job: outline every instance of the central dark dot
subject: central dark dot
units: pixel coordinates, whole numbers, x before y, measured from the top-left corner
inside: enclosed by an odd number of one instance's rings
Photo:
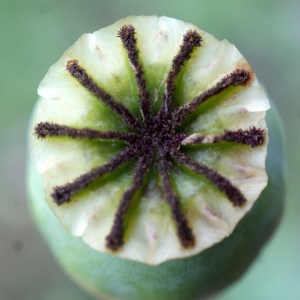
[[[173,122],[165,116],[158,115],[158,116],[152,119],[152,122],[149,122],[147,127],[144,128],[141,137],[133,146],[136,148],[140,155],[142,155],[146,152],[154,154],[157,153],[165,155],[169,158],[171,153],[173,153],[180,145],[183,139],[186,137],[185,134],[176,133],[173,126]]]

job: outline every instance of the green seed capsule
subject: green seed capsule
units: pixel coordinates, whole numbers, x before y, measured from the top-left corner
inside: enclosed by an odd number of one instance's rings
[[[271,112],[271,128],[267,129],[264,117],[269,103],[250,66],[233,45],[225,41],[221,42],[190,24],[164,17],[129,17],[94,33],[82,36],[47,73],[39,88],[40,99],[35,111],[30,129],[30,145],[32,158],[29,167],[29,188],[32,208],[37,221],[57,258],[75,280],[95,294],[112,299],[194,299],[212,294],[227,286],[241,275],[256,255],[275,227],[282,209],[283,191],[271,194],[282,185],[282,167],[278,159],[282,154],[276,121]],[[271,168],[278,167],[278,172],[269,175],[268,186],[265,165],[268,140],[268,132],[275,129],[276,139],[270,142],[267,164]]]

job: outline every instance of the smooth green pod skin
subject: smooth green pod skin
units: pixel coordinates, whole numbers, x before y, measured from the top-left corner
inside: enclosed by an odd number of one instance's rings
[[[150,266],[145,264],[124,259],[95,251],[85,244],[82,240],[71,235],[62,228],[45,201],[41,178],[30,160],[28,164],[28,187],[31,210],[37,225],[50,247],[55,257],[71,277],[85,289],[100,299],[122,299],[133,300],[172,299],[176,300],[187,299],[202,299],[220,291],[241,277],[256,257],[279,223],[283,212],[285,191],[284,184],[284,175],[282,134],[277,113],[272,107],[267,113],[266,118],[269,131],[269,138],[268,153],[266,162],[267,172],[269,177],[267,186],[251,210],[240,222],[230,236],[218,244],[193,257],[185,259],[167,261],[157,266]]]

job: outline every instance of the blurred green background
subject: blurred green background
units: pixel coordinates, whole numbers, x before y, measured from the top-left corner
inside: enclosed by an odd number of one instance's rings
[[[32,108],[37,97],[36,91],[39,83],[51,65],[56,62],[65,50],[71,45],[85,32],[92,32],[110,24],[127,15],[164,15],[192,23],[220,39],[227,39],[236,46],[249,62],[277,105],[283,120],[285,133],[287,176],[287,204],[282,224],[276,234],[244,277],[233,286],[215,298],[219,300],[300,299],[300,195],[299,191],[300,149],[300,135],[299,130],[300,120],[300,0],[253,0],[249,1],[227,0],[164,0],[138,1],[54,0],[28,0],[24,1],[10,0],[0,0],[0,189],[1,193],[0,220],[0,300],[47,300],[57,299],[92,300],[68,279],[54,260],[31,220],[26,201],[25,180],[26,148],[26,128]]]

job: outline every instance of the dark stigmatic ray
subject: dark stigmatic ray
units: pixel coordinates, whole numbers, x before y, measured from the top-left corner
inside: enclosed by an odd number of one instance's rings
[[[254,127],[256,126],[251,126],[249,130],[245,130],[239,129],[235,131],[227,130],[221,135],[215,137],[213,142],[215,143],[223,141],[229,142],[233,142],[243,144],[249,145],[253,148],[263,145],[265,141],[265,137],[264,130]]]
[[[35,133],[37,137],[43,139],[47,137],[51,137],[64,136],[74,139],[87,139],[91,140],[95,139],[104,140],[118,140],[127,142],[132,143],[141,138],[140,136],[134,133],[126,133],[115,131],[103,131],[95,130],[88,128],[75,128],[64,125],[59,125],[54,123],[46,122],[39,122],[35,127]]]
[[[250,145],[253,148],[263,145],[265,142],[265,133],[263,129],[257,128],[254,125],[247,130],[239,129],[234,131],[232,130],[225,130],[223,134],[213,136],[208,139],[206,135],[197,134],[193,136],[187,138],[181,143],[184,145],[211,144],[226,142],[232,142],[240,144]]]
[[[194,160],[193,158],[185,156],[182,152],[176,151],[173,155],[177,162],[186,166],[194,172],[198,174],[202,175],[218,188],[222,192],[227,196],[228,200],[232,202],[234,206],[242,206],[246,201],[246,200],[242,193],[234,186],[232,184],[229,180],[217,172],[210,168]]]
[[[150,156],[149,153],[142,156],[139,162],[135,172],[131,186],[124,194],[121,200],[118,208],[115,214],[113,226],[110,233],[106,238],[106,246],[112,250],[116,250],[123,246],[124,242],[123,238],[124,236],[124,221],[135,193],[142,185],[145,177],[149,169],[151,162],[153,158],[150,151]]]
[[[159,172],[162,178],[162,185],[166,201],[169,205],[171,209],[172,216],[175,222],[177,230],[177,234],[182,245],[185,248],[192,246],[194,246],[195,242],[195,238],[192,231],[189,226],[186,218],[182,211],[179,198],[175,193],[172,186],[168,173],[168,162],[166,158],[162,156],[159,163]]]
[[[111,108],[113,112],[121,117],[125,121],[127,125],[139,131],[143,126],[134,115],[132,115],[128,108],[122,104],[118,102],[109,94],[104,90],[97,85],[93,80],[79,64],[77,60],[71,60],[67,62],[66,68],[69,72],[71,76],[78,80],[79,83],[99,100],[106,104],[107,106]]]
[[[242,69],[238,69],[222,79],[213,87],[205,91],[196,97],[188,103],[179,108],[178,110],[173,113],[173,120],[175,128],[181,126],[187,116],[195,112],[199,106],[201,104],[213,96],[218,94],[230,86],[234,86],[245,83],[249,77],[248,71]]]
[[[54,201],[59,205],[66,203],[71,201],[71,197],[77,192],[83,190],[90,184],[101,177],[112,172],[116,171],[119,166],[132,160],[136,156],[137,152],[130,148],[127,148],[117,156],[110,159],[108,163],[100,166],[96,167],[90,171],[80,176],[73,181],[62,186],[55,187],[53,192],[51,195]]]
[[[201,104],[229,87],[245,84],[249,77],[249,72],[243,69],[234,70],[211,88],[201,93],[189,102],[172,112],[172,105],[177,78],[183,67],[191,59],[194,49],[202,45],[202,37],[195,31],[187,31],[184,35],[177,54],[173,59],[171,69],[166,78],[165,89],[162,98],[162,107],[156,116],[152,116],[152,111],[150,95],[146,88],[147,84],[142,64],[139,57],[138,42],[135,29],[132,25],[124,25],[118,32],[118,36],[121,40],[137,83],[140,109],[142,116],[142,120],[134,116],[125,105],[117,101],[108,93],[96,84],[77,60],[68,60],[66,68],[70,75],[78,81],[81,86],[110,108],[114,114],[122,118],[124,123],[139,133],[125,133],[117,131],[103,131],[86,128],[80,129],[48,122],[41,122],[36,125],[34,131],[35,136],[42,140],[53,137],[65,137],[73,139],[87,139],[87,146],[89,140],[122,141],[126,143],[125,148],[120,154],[110,159],[106,164],[96,167],[69,183],[55,187],[51,195],[56,205],[68,204],[76,193],[83,190],[94,181],[117,170],[121,165],[129,162],[137,156],[138,162],[130,187],[123,195],[114,217],[113,225],[106,239],[106,247],[114,251],[118,250],[124,245],[125,221],[136,193],[142,186],[146,175],[153,161],[161,180],[161,186],[165,200],[169,205],[176,228],[179,242],[183,248],[193,247],[197,242],[193,232],[193,228],[189,227],[188,220],[181,208],[180,198],[176,194],[172,185],[170,174],[174,161],[203,176],[225,195],[234,206],[242,206],[246,200],[242,193],[226,178],[211,168],[204,165],[185,155],[180,149],[181,145],[202,143],[211,144],[225,142],[232,142],[249,145],[253,148],[263,145],[265,141],[265,131],[255,127],[251,127],[247,130],[225,130],[221,135],[197,135],[188,137],[183,133],[177,132],[187,116],[195,112]]]
[[[170,113],[173,96],[175,89],[175,82],[177,77],[185,62],[189,60],[193,51],[196,47],[200,47],[202,38],[196,31],[192,31],[190,30],[184,35],[182,44],[181,44],[179,52],[174,58],[172,62],[172,67],[167,77],[165,86],[165,90],[163,96],[162,113],[167,116]]]
[[[137,41],[135,37],[135,28],[131,25],[125,25],[119,30],[118,35],[121,39],[124,47],[127,51],[128,57],[131,63],[131,67],[135,75],[136,80],[138,88],[138,92],[140,103],[140,107],[143,117],[147,126],[149,123],[152,120],[151,115],[151,106],[150,95],[146,87],[146,81],[144,75],[144,71],[138,57]]]

